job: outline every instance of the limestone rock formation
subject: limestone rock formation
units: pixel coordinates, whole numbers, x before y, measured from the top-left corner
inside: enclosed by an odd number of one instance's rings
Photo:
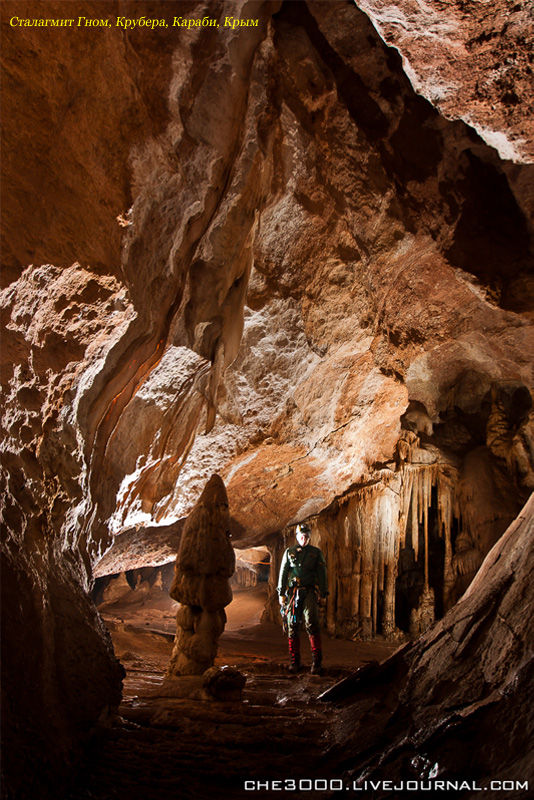
[[[240,701],[242,698],[242,691],[246,681],[246,676],[241,672],[235,668],[223,667],[212,667],[207,669],[203,676],[203,687],[209,695],[219,700],[228,701]]]
[[[531,163],[534,156],[534,116],[530,107],[533,79],[533,46],[532,11],[528,3],[511,0],[492,0],[490,15],[486,5],[475,0],[444,2],[440,0],[410,3],[397,0],[361,0],[358,4],[369,16],[385,41],[398,49],[402,56],[404,68],[415,89],[439,108],[446,117],[463,120],[471,124],[484,139],[498,150],[502,158],[523,163]]]
[[[170,596],[181,604],[176,615],[177,631],[174,648],[167,675],[200,675],[213,665],[217,651],[217,644],[226,622],[225,607],[233,600],[229,581],[235,570],[235,555],[230,540],[230,520],[226,490],[222,479],[217,475],[213,475],[208,482],[198,502],[185,523],[176,560],[174,580],[170,590]]]
[[[113,603],[132,591],[132,588],[128,581],[125,573],[121,573],[115,578],[110,580],[103,593],[103,602]]]
[[[369,670],[350,688],[336,687],[324,697],[347,704],[340,729],[351,732],[341,746],[345,760],[351,754],[351,776],[361,788],[364,780],[378,782],[377,799],[389,796],[380,779],[385,773],[396,784],[414,779],[420,781],[470,779],[478,787],[465,795],[473,798],[484,788],[490,798],[498,793],[490,791],[492,781],[495,790],[504,781],[525,783],[534,779],[531,745],[534,719],[530,699],[533,675],[532,638],[534,634],[532,616],[533,588],[531,579],[534,554],[534,499],[533,495],[518,517],[491,551],[465,595],[450,612],[413,646],[401,650],[378,670]],[[364,723],[371,718],[376,721],[372,728]],[[476,747],[465,747],[471,741],[476,741]]]
[[[233,578],[234,582],[241,586],[256,586],[258,582],[268,580],[270,572],[270,554],[268,548],[264,547],[256,547],[243,550],[236,550],[236,570]]]
[[[233,542],[242,549],[268,545],[274,571],[284,539],[293,524],[308,518],[333,574],[328,629],[340,635],[404,635],[426,585],[433,589],[438,619],[520,510],[533,488],[534,419],[532,410],[534,333],[532,113],[527,101],[532,73],[527,4],[497,0],[495,13],[481,16],[487,3],[313,0],[183,0],[67,3],[72,18],[107,19],[111,26],[44,27],[11,24],[12,19],[63,18],[66,3],[16,1],[2,4],[3,153],[2,204],[2,574],[3,640],[12,644],[3,654],[4,730],[13,732],[3,759],[6,785],[20,790],[23,762],[46,784],[45,764],[57,775],[66,769],[94,725],[111,715],[120,695],[121,670],[89,595],[94,577],[169,561],[169,534],[178,534],[214,471],[226,482]],[[124,28],[118,18],[167,20],[167,26]],[[214,19],[219,25],[174,26],[173,19]],[[226,25],[229,18],[253,25]]]

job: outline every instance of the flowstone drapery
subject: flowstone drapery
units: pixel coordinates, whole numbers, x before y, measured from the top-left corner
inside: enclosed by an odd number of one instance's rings
[[[376,471],[374,479],[354,488],[336,501],[326,512],[310,520],[313,532],[312,541],[325,552],[331,590],[327,613],[327,626],[330,632],[346,637],[369,639],[380,633],[388,639],[416,638],[456,602],[466,589],[489,551],[515,513],[502,500],[499,465],[491,448],[478,448],[463,459],[444,453],[432,444],[422,444],[419,437],[404,431],[398,444],[396,461]],[[294,532],[288,527],[272,555],[272,574],[276,574],[284,548]],[[275,608],[269,616],[274,621],[276,617]]]
[[[406,463],[397,471],[383,470],[382,481],[359,488],[339,503],[334,524],[330,516],[320,517],[316,522],[329,567],[330,586],[336,586],[335,599],[328,608],[328,627],[343,634],[352,633],[366,639],[382,632],[387,638],[397,638],[415,626],[410,617],[418,618],[418,627],[424,629],[435,617],[430,611],[430,599],[440,591],[440,606],[441,610],[451,567],[452,552],[451,533],[460,516],[452,479],[455,469],[448,463],[423,463],[433,459],[436,454],[418,450],[412,455],[421,461]],[[344,548],[339,548],[340,526],[344,533]]]
[[[217,652],[218,639],[224,629],[226,621],[225,607],[233,600],[229,580],[235,570],[235,555],[230,540],[230,522],[227,493],[222,479],[214,474],[207,483],[199,500],[185,523],[175,566],[175,576],[170,592],[171,597],[181,604],[176,616],[177,628],[175,643],[167,676],[200,675],[213,665]]]

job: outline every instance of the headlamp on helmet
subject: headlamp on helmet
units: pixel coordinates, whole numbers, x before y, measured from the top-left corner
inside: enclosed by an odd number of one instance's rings
[[[296,526],[296,534],[303,534],[309,537],[311,537],[311,528],[305,523],[303,523]]]

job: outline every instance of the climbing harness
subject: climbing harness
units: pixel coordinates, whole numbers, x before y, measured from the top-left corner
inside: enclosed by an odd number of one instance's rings
[[[294,578],[288,591],[286,602],[280,608],[284,633],[288,635],[290,623],[296,625],[304,605],[305,599],[308,591],[313,591],[318,595],[318,587],[301,587],[299,578]]]

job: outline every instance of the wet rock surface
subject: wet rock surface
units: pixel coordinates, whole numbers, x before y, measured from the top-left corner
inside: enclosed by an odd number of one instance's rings
[[[115,605],[113,616],[101,606],[111,633],[117,654],[127,671],[118,719],[107,732],[95,739],[74,790],[68,793],[70,800],[140,797],[148,793],[155,798],[182,797],[245,797],[245,780],[271,780],[277,777],[311,778],[332,777],[325,754],[334,741],[327,710],[318,697],[327,688],[361,664],[386,657],[395,647],[382,641],[366,644],[324,638],[325,668],[323,676],[309,675],[310,657],[303,651],[304,667],[298,675],[289,674],[285,639],[279,627],[269,623],[257,623],[266,589],[255,602],[244,589],[238,592],[235,608],[229,607],[228,629],[222,636],[214,671],[234,670],[246,678],[240,699],[222,701],[206,693],[202,676],[182,676],[169,682],[164,677],[173,645],[173,635],[163,633],[158,615],[147,625],[155,595],[145,597],[144,616],[132,600]]]
[[[327,796],[337,797],[336,791],[368,791],[372,781],[375,797],[390,797],[392,780],[402,797],[413,795],[415,785],[437,793],[447,783],[461,788],[464,797],[498,796],[502,786],[523,786],[533,779],[531,753],[532,719],[530,699],[533,677],[529,612],[532,601],[531,573],[534,495],[486,559],[468,591],[446,616],[415,642],[398,646],[384,641],[350,642],[323,635],[326,667],[321,677],[308,673],[309,656],[298,675],[288,675],[285,639],[277,625],[256,622],[265,601],[267,586],[239,590],[234,605],[229,607],[229,628],[222,638],[215,670],[235,669],[246,678],[241,700],[222,702],[207,695],[202,676],[178,677],[170,687],[163,678],[173,638],[156,629],[162,624],[155,617],[149,624],[132,599],[102,608],[118,655],[127,671],[120,721],[100,741],[72,798],[126,796],[136,784],[143,788],[160,756],[165,767],[153,788],[154,796],[166,797],[176,784],[169,776],[179,769],[184,796],[206,797],[219,781],[219,796],[246,796],[244,780],[272,781],[278,778],[327,781]],[[109,786],[119,780],[126,762],[129,774],[122,788],[110,793]],[[156,590],[145,596],[143,614],[150,614]],[[177,736],[183,736],[188,743],[172,750]],[[201,758],[207,762],[201,777],[197,767]]]
[[[531,647],[532,623],[528,610],[532,601],[531,563],[533,555],[532,540],[534,533],[534,495],[503,537],[494,547],[467,592],[449,613],[414,644],[405,646],[379,669],[362,671],[362,676],[326,696],[346,707],[339,720],[338,750],[345,755],[352,746],[354,756],[350,761],[350,773],[362,787],[365,780],[381,780],[385,774],[397,783],[412,780],[471,780],[479,788],[465,791],[469,798],[484,790],[484,796],[497,797],[504,780],[514,797],[521,794],[515,783],[533,782],[534,774],[531,746],[534,719],[527,697],[532,688],[534,673]],[[386,797],[387,793],[382,786],[375,796]]]

